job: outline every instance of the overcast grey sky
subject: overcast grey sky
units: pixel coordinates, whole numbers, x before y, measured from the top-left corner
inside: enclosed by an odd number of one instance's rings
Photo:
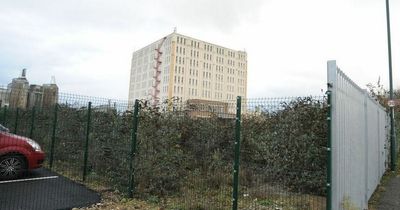
[[[326,61],[332,59],[337,60],[339,67],[356,82],[363,86],[370,82],[377,82],[379,75],[386,88],[388,81],[387,41],[386,33],[385,0],[198,0],[68,0],[63,1],[45,0],[0,0],[0,84],[8,84],[13,77],[18,76],[22,68],[28,68],[28,78],[31,83],[48,83],[54,74],[62,92],[125,99],[127,99],[131,57],[132,52],[170,33],[177,27],[179,33],[238,50],[246,50],[248,54],[248,97],[270,97],[321,94],[321,89],[326,89]],[[391,0],[392,42],[394,81],[395,88],[400,86],[400,1]]]

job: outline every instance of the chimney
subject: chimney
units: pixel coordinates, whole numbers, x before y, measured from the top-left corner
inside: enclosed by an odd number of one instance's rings
[[[24,68],[23,70],[22,68],[22,73],[21,77],[24,78],[26,78],[26,68]]]

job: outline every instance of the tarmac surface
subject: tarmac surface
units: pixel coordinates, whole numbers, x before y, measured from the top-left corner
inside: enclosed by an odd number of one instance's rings
[[[16,180],[0,181],[0,210],[44,210],[67,209],[71,209],[77,207],[83,207],[100,202],[100,198],[99,194],[89,189],[82,185],[72,181],[58,174],[42,168],[43,169],[37,169],[32,171],[22,178]]]
[[[385,190],[382,194],[379,201],[378,210],[400,210],[400,175],[396,175],[398,176],[391,178],[385,186]]]

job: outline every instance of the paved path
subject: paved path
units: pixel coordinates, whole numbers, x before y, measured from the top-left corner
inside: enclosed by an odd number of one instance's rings
[[[400,175],[397,175],[397,176],[388,181],[387,185],[385,186],[385,190],[382,194],[379,202],[378,209],[379,210],[400,210]]]
[[[26,176],[18,180],[6,181],[0,181],[0,210],[43,210],[66,209],[71,209],[74,207],[83,207],[100,202],[100,196],[95,192],[86,188],[86,187],[80,184],[73,182],[66,178],[45,169],[36,169]]]

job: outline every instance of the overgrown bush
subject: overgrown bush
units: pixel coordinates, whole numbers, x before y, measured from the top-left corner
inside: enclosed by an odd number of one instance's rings
[[[135,195],[143,197],[154,197],[179,196],[186,193],[199,193],[213,195],[207,191],[221,191],[229,197],[231,192],[227,192],[232,182],[232,168],[234,155],[235,119],[231,117],[218,117],[218,115],[192,116],[187,110],[169,111],[155,109],[142,104],[139,121],[137,151],[134,164],[135,172]],[[291,100],[284,100],[268,109],[251,109],[242,113],[241,163],[241,185],[250,188],[266,184],[280,185],[289,191],[321,195],[325,193],[327,131],[325,101],[308,97]],[[92,120],[89,147],[88,180],[98,180],[125,193],[128,188],[132,122],[132,113],[128,111],[118,111],[117,109],[99,110],[94,109],[91,116]],[[55,166],[63,164],[63,171],[72,170],[77,177],[82,175],[87,113],[87,107],[77,108],[62,104],[59,110],[55,154]],[[44,148],[48,153],[51,138],[52,110],[49,110],[38,116],[35,134],[40,140]],[[261,102],[268,104],[268,100]]]
[[[326,182],[326,167],[327,125],[326,121],[327,111],[322,100],[316,100],[311,97],[299,98],[293,101],[280,103],[277,110],[267,110],[255,115],[248,115],[244,117],[242,127],[243,134],[242,145],[242,164],[247,173],[260,175],[268,181],[275,184],[279,184],[287,187],[293,191],[324,195],[325,191],[324,183]]]

